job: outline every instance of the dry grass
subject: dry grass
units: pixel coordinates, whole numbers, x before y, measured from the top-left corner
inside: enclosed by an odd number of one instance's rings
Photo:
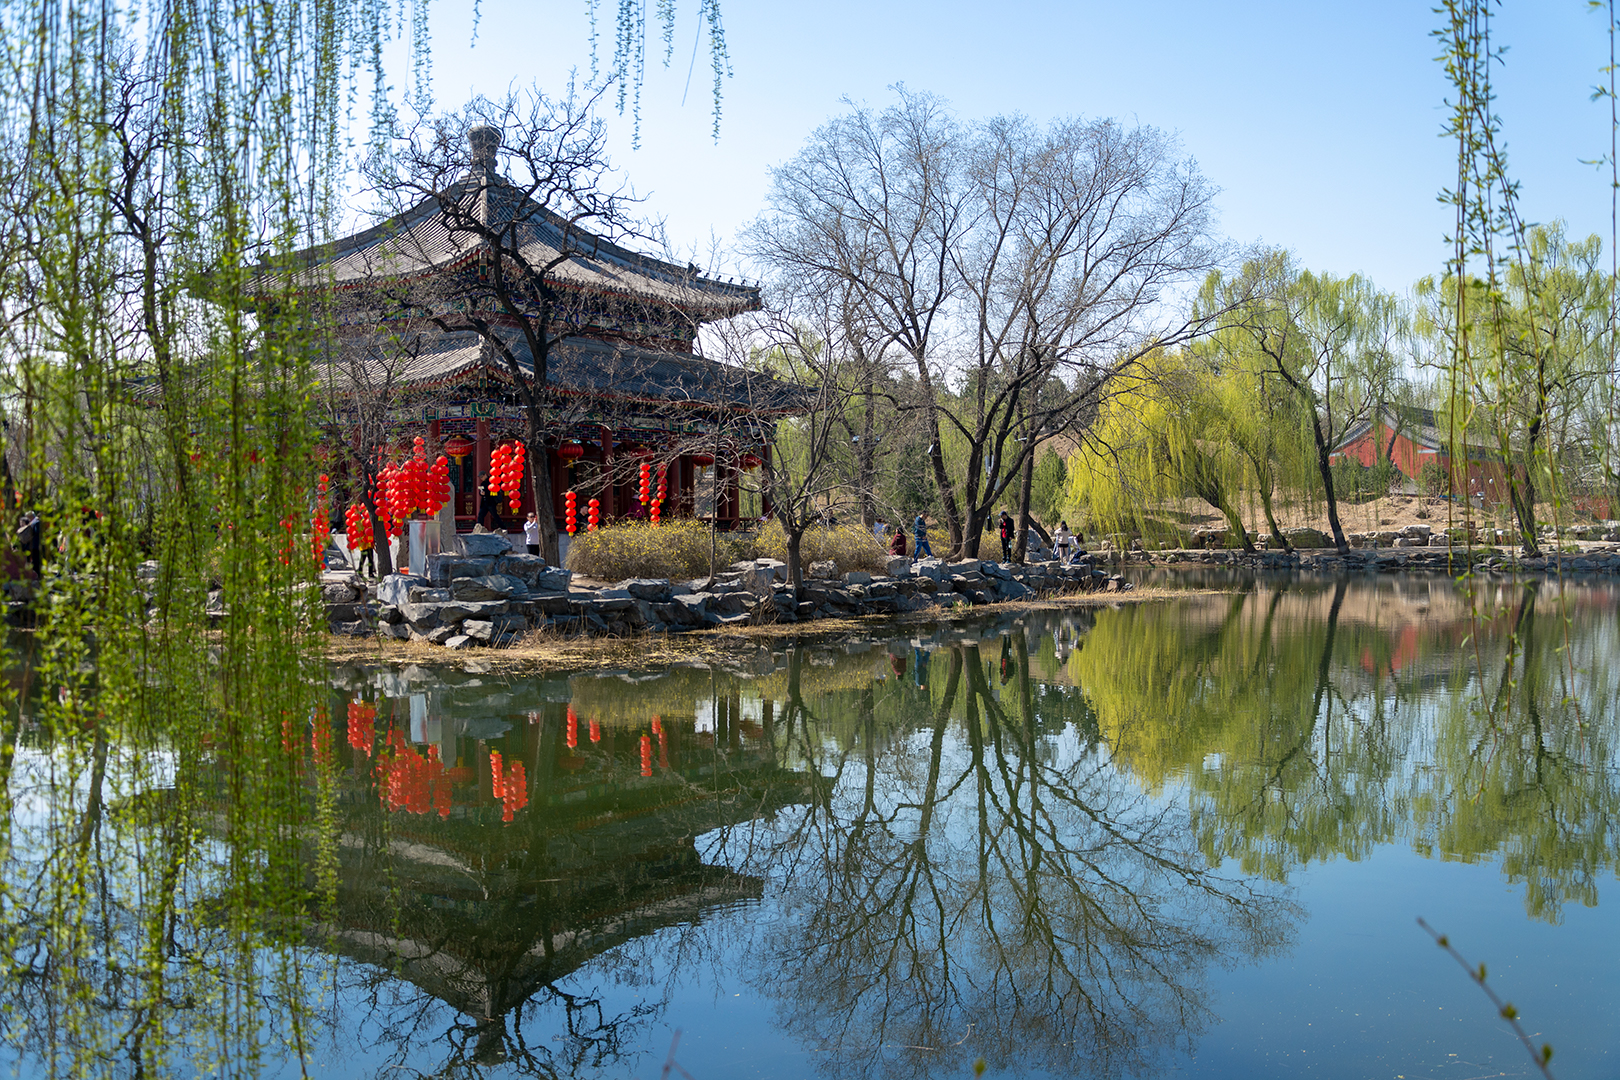
[[[568,569],[583,576],[609,582],[632,578],[662,578],[677,580],[706,577],[710,574],[711,528],[693,519],[675,519],[656,527],[644,522],[626,522],[576,534],[571,542],[566,563]],[[716,568],[723,569],[738,559],[752,558],[753,538],[745,534],[718,533],[714,537]]]
[[[801,558],[806,571],[812,562],[833,560],[840,575],[853,570],[881,573],[886,570],[889,553],[879,545],[871,532],[860,526],[839,526],[831,528],[812,525],[803,535],[801,543]],[[778,522],[773,521],[762,530],[756,541],[754,557],[769,557],[785,562],[787,558],[787,535]]]
[[[622,523],[575,535],[565,565],[581,577],[610,582],[637,577],[676,580],[703,578],[709,576],[711,534],[708,525],[689,519],[676,519],[655,528],[648,523]],[[804,535],[800,551],[804,564],[831,559],[841,574],[855,569],[883,573],[888,556],[868,531],[858,525],[833,528],[812,527]],[[765,557],[787,561],[786,533],[774,520],[758,533],[715,533],[714,567],[721,571],[736,561]]]

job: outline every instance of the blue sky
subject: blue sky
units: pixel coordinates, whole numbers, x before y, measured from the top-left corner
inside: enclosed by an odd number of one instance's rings
[[[1366,273],[1384,288],[1402,290],[1443,264],[1449,211],[1435,200],[1456,169],[1453,147],[1439,136],[1447,87],[1438,62],[1431,0],[1337,4],[1318,2],[1009,2],[999,5],[903,0],[721,0],[734,75],[725,82],[720,140],[712,140],[707,59],[701,46],[688,92],[685,82],[697,25],[695,0],[677,0],[679,20],[672,68],[650,67],[644,94],[641,149],[630,148],[630,119],[609,112],[614,164],[665,221],[674,247],[704,257],[712,237],[729,246],[739,227],[760,211],[770,167],[785,162],[847,98],[881,108],[895,82],[943,96],[967,119],[1017,111],[1039,120],[1061,115],[1110,116],[1172,131],[1219,188],[1220,225],[1231,238],[1289,246],[1311,269]],[[1588,100],[1608,53],[1603,20],[1581,0],[1507,0],[1494,33],[1510,50],[1498,77],[1498,106],[1527,219],[1567,219],[1574,235],[1609,234],[1609,175],[1581,162],[1608,152],[1608,106]],[[438,0],[432,10],[434,89],[441,108],[531,84],[559,92],[571,68],[589,68],[586,0],[535,3],[483,0],[475,43],[471,0]],[[610,40],[613,0],[602,0],[602,29]]]

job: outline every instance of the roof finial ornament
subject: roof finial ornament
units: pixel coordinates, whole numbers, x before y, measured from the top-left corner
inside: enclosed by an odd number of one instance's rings
[[[496,155],[502,140],[502,132],[500,128],[485,124],[479,124],[468,129],[468,140],[471,152],[471,173],[489,176],[495,175],[496,167]]]

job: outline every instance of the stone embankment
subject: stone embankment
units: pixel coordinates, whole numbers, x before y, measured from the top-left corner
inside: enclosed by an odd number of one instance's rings
[[[660,579],[633,579],[598,588],[581,587],[567,570],[547,565],[539,556],[513,553],[504,537],[492,533],[458,537],[458,553],[428,556],[425,576],[394,574],[368,585],[350,571],[328,571],[322,578],[322,596],[333,633],[384,636],[460,649],[511,644],[531,630],[548,628],[570,633],[619,634],[686,631],[711,627],[807,621],[822,618],[921,611],[928,607],[1024,600],[1066,592],[1124,590],[1131,586],[1118,575],[1110,577],[1087,561],[1006,566],[991,562],[892,559],[881,576],[858,571],[834,578],[831,564],[814,564],[796,599],[787,583],[785,565],[772,559],[737,563],[711,581],[677,582]]]
[[[1215,564],[1264,569],[1298,569],[1326,573],[1428,571],[1459,573],[1471,568],[1476,572],[1510,575],[1539,574],[1620,574],[1620,542],[1586,539],[1587,533],[1543,536],[1544,555],[1530,558],[1511,545],[1513,536],[1493,530],[1486,536],[1476,535],[1472,541],[1420,524],[1396,531],[1348,535],[1354,548],[1342,558],[1319,533],[1303,530],[1288,535],[1299,550],[1291,553],[1274,549],[1261,551],[1180,549],[1145,551],[1137,547],[1105,554],[1103,558],[1138,565]]]

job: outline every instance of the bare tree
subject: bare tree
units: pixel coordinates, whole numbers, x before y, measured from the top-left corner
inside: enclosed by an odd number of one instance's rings
[[[619,362],[625,351],[651,344],[689,352],[700,321],[753,307],[752,290],[702,281],[695,269],[652,259],[620,246],[620,242],[659,242],[659,230],[638,220],[634,192],[611,184],[604,129],[593,111],[602,88],[577,93],[572,86],[556,101],[535,90],[494,102],[479,98],[458,114],[421,122],[404,136],[391,157],[371,160],[368,173],[390,216],[383,227],[394,235],[377,250],[387,262],[362,270],[400,281],[429,266],[439,271],[415,280],[406,304],[445,333],[473,332],[525,411],[527,454],[544,555],[555,562],[558,549],[545,439],[560,409],[552,390],[560,363],[574,362],[582,369]]]
[[[940,98],[898,89],[899,102],[879,114],[856,107],[817,130],[795,160],[775,170],[767,201],[770,209],[749,228],[745,242],[750,255],[777,275],[785,289],[807,297],[847,292],[850,309],[875,338],[874,353],[895,345],[915,372],[919,387],[916,404],[923,413],[930,437],[927,457],[953,548],[962,544],[962,521],[955,484],[948,472],[937,406],[940,372],[935,355],[948,328],[950,307],[961,286],[951,260],[970,223],[961,171],[962,129]]]

